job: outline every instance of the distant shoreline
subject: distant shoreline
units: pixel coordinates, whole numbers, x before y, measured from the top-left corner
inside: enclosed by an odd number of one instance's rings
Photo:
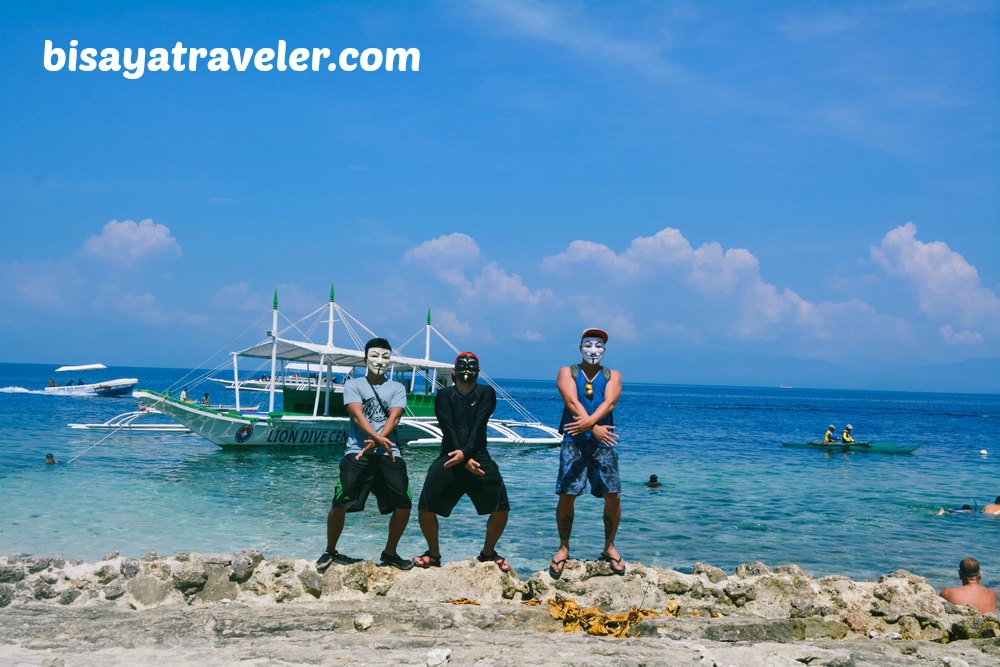
[[[753,384],[721,384],[665,383],[638,381],[631,381],[625,377],[625,385],[671,388],[761,390],[778,390],[800,392],[843,392],[871,394],[906,394],[923,395],[990,396],[1000,398],[1000,386],[981,391],[955,391],[915,389],[860,388],[856,387],[812,387],[799,384],[792,385],[772,384],[763,385]],[[212,369],[204,368],[186,368],[170,366],[142,366],[120,365],[108,363],[109,368],[123,371],[137,369],[154,369],[158,371],[177,371],[178,379],[191,372],[204,373]],[[501,384],[514,382],[538,385],[554,385],[554,374],[558,367],[557,361],[551,379],[512,378],[491,376],[496,382]],[[0,366],[36,366],[44,370],[45,382],[58,363],[18,362],[0,361]],[[996,362],[1000,365],[1000,357]]]

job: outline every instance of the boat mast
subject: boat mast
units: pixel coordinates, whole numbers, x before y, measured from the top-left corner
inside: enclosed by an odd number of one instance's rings
[[[428,307],[425,331],[425,360],[430,360],[430,348],[431,324],[431,311]],[[437,368],[433,368],[431,374],[431,384],[430,391],[433,392],[437,384]]]
[[[328,334],[327,345],[333,347],[334,316],[335,314],[335,300],[334,285],[331,281],[330,294],[328,308],[329,313],[328,322]]]
[[[273,300],[272,323],[272,328],[271,332],[272,342],[271,367],[269,382],[269,412],[274,412],[275,382],[277,353],[278,299],[277,290],[275,287]]]
[[[235,403],[236,411],[240,411],[241,407],[240,402],[240,385],[238,371],[238,356],[236,353],[232,353],[233,363],[233,367],[235,399]]]
[[[333,348],[334,315],[336,310],[334,285],[331,281],[329,304],[328,339],[327,343],[329,347]],[[332,361],[327,361],[325,368],[325,392],[324,415],[328,416],[332,386]],[[319,379],[323,377],[324,368],[321,366],[321,371]]]

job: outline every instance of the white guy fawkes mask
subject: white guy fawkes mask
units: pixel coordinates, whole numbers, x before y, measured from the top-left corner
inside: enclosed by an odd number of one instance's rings
[[[583,355],[583,360],[587,363],[595,365],[599,364],[605,352],[605,343],[600,337],[586,337],[581,341],[580,349]]]
[[[366,358],[367,371],[375,375],[384,376],[389,368],[390,362],[390,350],[385,348],[373,347],[369,349]]]

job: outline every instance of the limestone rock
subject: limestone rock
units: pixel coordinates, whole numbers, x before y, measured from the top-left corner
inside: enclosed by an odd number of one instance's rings
[[[206,580],[203,587],[194,594],[194,601],[201,603],[210,603],[219,602],[225,599],[235,599],[239,595],[240,589],[237,583],[231,580],[227,564],[207,564],[205,568]]]
[[[427,667],[442,667],[448,664],[452,653],[451,649],[445,648],[437,648],[428,652],[426,662]]]
[[[30,557],[25,562],[28,573],[33,574],[41,571],[49,567],[52,559],[46,558]]]
[[[694,566],[692,572],[695,575],[704,575],[711,583],[719,583],[726,580],[728,578],[725,572],[719,568],[705,563],[698,562]]]
[[[765,575],[770,574],[770,570],[764,563],[758,562],[748,563],[738,565],[735,571],[735,576],[741,578]]]
[[[123,559],[120,566],[120,574],[127,579],[133,578],[139,573],[140,567],[139,561],[132,559]]]
[[[19,564],[7,564],[5,565],[0,565],[0,583],[15,583],[22,580],[27,576],[28,572],[26,568]]]
[[[120,568],[112,564],[108,563],[103,565],[94,573],[94,577],[102,584],[107,584],[118,576]]]
[[[76,588],[71,588],[63,591],[59,594],[58,599],[59,604],[67,605],[71,604],[79,598],[82,594],[81,590]]]
[[[298,576],[301,584],[306,593],[318,599],[322,594],[324,586],[324,581],[322,576],[313,568],[307,566]]]
[[[181,569],[176,570],[173,574],[172,579],[174,587],[186,596],[194,595],[203,589],[208,580],[208,573],[197,562]]]
[[[165,600],[170,594],[172,587],[169,581],[164,581],[154,576],[140,575],[133,579],[128,583],[127,590],[129,594],[139,605],[149,607],[157,604]]]
[[[261,552],[256,549],[247,549],[239,552],[232,558],[231,565],[231,578],[235,581],[241,583],[246,582],[253,574],[256,567],[263,558]]]
[[[372,615],[367,613],[362,613],[354,618],[354,627],[357,631],[362,632],[366,631],[371,628],[374,622],[374,619]]]
[[[15,590],[14,586],[7,584],[0,584],[0,608],[6,607],[14,600]]]
[[[115,581],[106,586],[103,591],[105,599],[111,601],[121,598],[126,592],[125,586],[122,583]]]
[[[39,579],[34,587],[33,594],[34,599],[39,600],[45,600],[57,597],[58,593],[52,585],[40,580]]]

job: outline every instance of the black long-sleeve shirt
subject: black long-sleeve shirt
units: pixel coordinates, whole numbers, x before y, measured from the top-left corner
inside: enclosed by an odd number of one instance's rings
[[[466,460],[473,458],[478,461],[491,460],[487,448],[487,424],[495,409],[497,403],[495,391],[492,386],[477,384],[471,393],[463,396],[454,385],[442,389],[435,397],[435,413],[443,435],[442,442],[442,454],[447,456],[449,452],[459,449],[463,451]]]

